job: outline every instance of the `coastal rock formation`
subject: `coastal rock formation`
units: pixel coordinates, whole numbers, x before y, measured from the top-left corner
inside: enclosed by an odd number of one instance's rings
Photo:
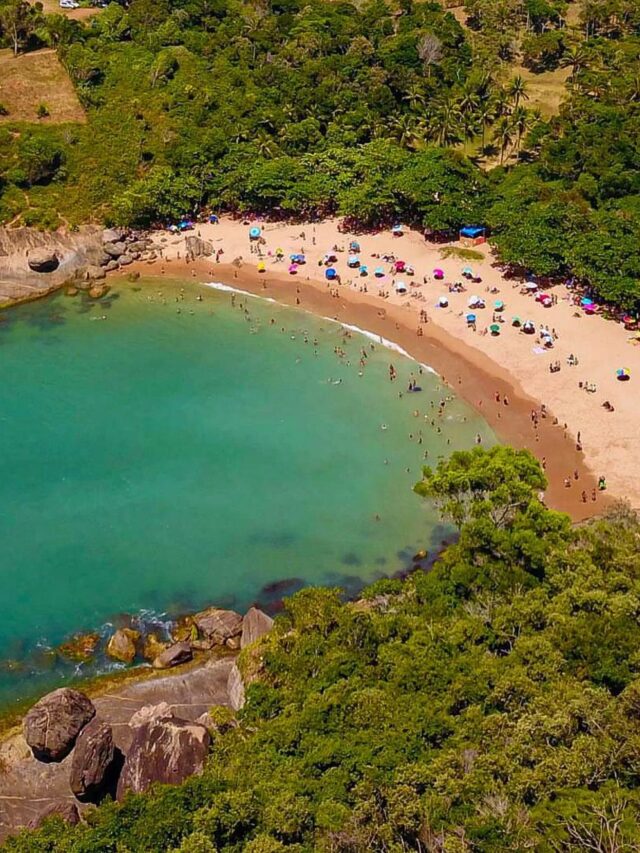
[[[227,684],[227,689],[230,706],[236,711],[241,709],[245,703],[245,687],[242,675],[235,661],[229,673]]]
[[[170,646],[161,653],[153,662],[153,667],[157,669],[162,669],[172,667],[190,661],[193,656],[192,650],[190,644],[185,641],[180,641]]]
[[[61,688],[46,695],[30,709],[24,720],[23,727],[24,738],[38,760],[46,762],[58,762],[65,758],[73,747],[79,734],[85,726],[95,716],[95,708],[92,702],[83,694],[78,691],[67,688]]]
[[[125,231],[123,229],[115,228],[108,228],[103,230],[102,235],[102,239],[103,243],[116,243],[122,240],[125,235]]]
[[[130,663],[134,660],[136,653],[136,645],[141,636],[140,632],[127,628],[117,629],[110,639],[107,646],[107,654],[114,659],[126,663]]]
[[[35,272],[46,273],[55,271],[59,265],[59,260],[55,251],[44,248],[37,248],[29,250],[27,257],[28,267]]]
[[[145,660],[152,661],[168,648],[168,644],[161,641],[155,633],[150,633],[145,636],[144,641],[142,655],[145,659]]]
[[[122,255],[118,258],[118,262],[119,266],[126,266],[131,264],[136,259],[130,254],[127,253]]]
[[[98,802],[107,791],[113,776],[117,753],[114,743],[111,726],[95,717],[80,733],[73,751],[69,782],[71,790],[79,800],[87,802]]]
[[[85,662],[91,659],[100,641],[100,635],[96,632],[85,634],[76,634],[57,648],[58,653],[62,656],[71,660]]]
[[[244,616],[242,623],[242,628],[240,648],[244,648],[254,642],[262,636],[270,631],[273,625],[273,619],[257,607],[251,607]]]
[[[154,783],[178,784],[190,776],[202,772],[210,748],[211,738],[206,728],[200,724],[169,716],[139,725],[135,730],[132,743],[127,754],[117,788],[117,798],[122,799],[127,790],[139,793],[144,792]]]
[[[32,818],[28,825],[29,829],[38,829],[46,819],[55,816],[59,816],[62,820],[71,825],[77,825],[80,821],[80,817],[78,809],[75,803],[68,801],[57,801],[48,805]]]
[[[119,241],[111,243],[111,242],[103,244],[103,251],[109,256],[116,259],[118,258],[126,252],[127,247],[124,242]]]
[[[173,716],[171,706],[165,700],[157,704],[144,706],[134,713],[129,722],[129,727],[133,729],[138,727],[164,718]]]
[[[243,620],[241,615],[234,611],[226,610],[212,607],[194,615],[193,621],[198,630],[199,636],[203,638],[205,648],[212,648],[216,645],[228,644],[232,649],[234,646],[233,640],[241,636]]]

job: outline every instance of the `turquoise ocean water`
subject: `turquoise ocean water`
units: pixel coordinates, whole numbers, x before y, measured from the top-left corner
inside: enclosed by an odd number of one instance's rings
[[[72,666],[42,653],[79,629],[104,628],[125,613],[161,618],[214,603],[241,609],[256,601],[267,604],[304,584],[338,584],[352,591],[365,581],[407,569],[416,550],[436,548],[450,531],[440,525],[432,508],[411,493],[426,449],[431,461],[455,448],[472,446],[476,432],[493,441],[489,428],[460,401],[451,401],[433,429],[434,405],[447,393],[431,373],[419,373],[417,364],[356,334],[346,338],[338,325],[252,298],[229,295],[198,285],[162,282],[162,296],[157,283],[120,284],[100,303],[61,295],[5,312],[0,323],[0,578],[3,606],[0,630],[0,705],[41,692],[64,679],[91,673],[93,668]],[[402,394],[412,374],[423,388],[420,394]],[[399,371],[397,382],[388,381],[389,363]],[[364,370],[359,365],[362,347],[368,353]]]

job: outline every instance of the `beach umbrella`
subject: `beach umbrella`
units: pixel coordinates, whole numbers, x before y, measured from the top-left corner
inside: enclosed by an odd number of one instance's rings
[[[331,267],[330,267],[326,269],[325,274],[326,279],[332,281],[330,280],[335,280],[337,277],[337,272],[335,268]]]
[[[499,335],[501,330],[499,324],[495,323],[495,324],[490,324],[489,329],[492,335]]]
[[[395,285],[395,288],[396,292],[401,293],[406,293],[407,289],[406,284],[402,281],[397,281]]]
[[[468,303],[469,307],[473,307],[481,301],[479,297],[476,295],[474,295],[469,298]]]
[[[526,289],[530,291],[536,291],[538,287],[537,283],[533,281],[529,281],[526,285]]]
[[[401,224],[397,224],[393,226],[392,231],[393,236],[402,236],[403,232],[403,227]]]
[[[348,259],[347,263],[350,268],[355,268],[359,266],[360,265],[360,261],[358,257],[356,256],[350,256]]]
[[[441,268],[437,268],[433,270],[433,274],[436,279],[443,279],[444,277],[444,272]]]
[[[264,261],[260,261],[257,265],[257,271],[260,273],[265,272],[266,268]]]
[[[291,263],[287,271],[291,274],[296,274],[298,269],[298,268],[297,264],[293,263]]]
[[[367,276],[368,274],[368,267],[365,265],[361,265],[360,268],[360,275],[363,276]]]
[[[284,256],[284,252],[282,248],[276,248],[275,253],[276,257],[281,258],[285,257]]]
[[[405,261],[401,260],[397,260],[394,264],[394,268],[396,272],[403,272],[405,269],[405,265],[406,267]]]
[[[534,333],[535,331],[535,325],[530,321],[525,321],[522,327],[524,332],[528,334]]]
[[[512,319],[512,326],[517,327],[521,326],[521,320],[518,316],[514,316]]]
[[[594,304],[593,300],[592,299],[587,297],[583,297],[580,301],[581,306],[586,306]]]
[[[616,372],[617,379],[621,381],[628,381],[631,374],[629,368],[619,368]]]
[[[385,276],[385,272],[383,268],[381,267],[377,267],[374,271],[374,275],[379,278]]]
[[[465,276],[471,276],[473,275],[472,268],[468,266],[467,266],[462,269],[462,275]]]
[[[290,256],[290,260],[295,263],[300,264],[305,264],[306,260],[305,255],[301,254],[293,254],[291,255]]]
[[[504,310],[504,302],[500,300],[496,300],[494,303],[494,308],[496,311],[500,311]]]
[[[360,250],[360,245],[357,240],[352,240],[349,245],[349,251],[353,253],[358,253]]]
[[[447,297],[443,296],[439,297],[438,302],[439,307],[447,307],[449,303]]]
[[[472,313],[467,313],[466,318],[467,323],[472,323],[476,322],[476,314]]]
[[[250,239],[258,239],[261,235],[261,229],[258,227],[252,227],[249,231],[249,235]]]

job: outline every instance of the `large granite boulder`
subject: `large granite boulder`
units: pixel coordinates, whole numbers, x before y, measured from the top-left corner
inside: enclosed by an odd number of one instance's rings
[[[121,800],[127,791],[139,793],[144,792],[154,783],[179,784],[192,775],[202,773],[211,743],[211,738],[206,728],[200,724],[168,716],[135,726],[132,743],[127,753],[117,788],[117,798]]]
[[[240,646],[243,649],[254,642],[262,636],[270,631],[273,625],[273,619],[257,607],[251,607],[244,616],[242,623],[242,630]]]
[[[103,230],[102,235],[102,239],[103,243],[117,243],[121,241],[125,235],[124,230],[119,228],[108,228]]]
[[[154,660],[152,666],[157,669],[163,669],[168,668],[190,661],[193,656],[191,645],[185,641],[180,641],[170,646],[158,655]]]
[[[36,272],[46,273],[55,271],[59,265],[59,260],[55,250],[44,248],[34,248],[29,250],[27,260],[30,269]]]
[[[95,715],[95,706],[83,693],[67,688],[61,688],[46,695],[31,708],[24,719],[23,726],[24,738],[38,760],[46,762],[59,762],[67,756],[73,747],[80,732]]]
[[[81,732],[76,742],[72,757],[69,782],[71,790],[78,799],[85,802],[98,802],[109,790],[113,786],[114,778],[120,755],[115,746],[111,726],[95,717]]]
[[[193,616],[193,622],[197,628],[206,648],[212,648],[216,645],[226,645],[237,649],[242,631],[243,620],[241,615],[234,611],[212,607]],[[233,642],[238,639],[238,643]]]
[[[107,646],[107,654],[113,659],[126,663],[131,663],[134,659],[136,655],[136,645],[141,636],[140,632],[127,628],[117,629],[111,637]]]
[[[103,245],[103,252],[112,258],[116,259],[123,255],[126,251],[127,247],[125,243],[120,241],[114,242],[108,242]]]
[[[80,816],[76,804],[70,801],[56,801],[46,806],[33,817],[27,826],[31,829],[38,829],[46,819],[54,816],[58,816],[64,821],[71,825],[77,825],[80,821]]]

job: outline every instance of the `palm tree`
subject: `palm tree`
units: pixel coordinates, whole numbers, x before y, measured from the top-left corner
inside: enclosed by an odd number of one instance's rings
[[[523,137],[532,126],[532,121],[533,117],[529,111],[520,105],[519,107],[515,109],[511,117],[511,121],[512,127],[516,134],[516,151],[519,152],[521,147]]]
[[[513,101],[514,109],[518,109],[521,100],[528,100],[529,96],[527,91],[527,87],[525,82],[521,75],[518,75],[513,78],[509,85],[509,94]]]
[[[448,96],[438,107],[435,117],[435,131],[438,144],[443,147],[460,141],[460,128],[462,116],[457,104]]]
[[[423,138],[421,127],[411,115],[403,114],[398,117],[392,118],[389,122],[389,129],[394,138],[404,147],[409,148],[414,148]]]
[[[482,143],[482,149],[484,152],[486,141],[486,132],[487,128],[495,118],[494,109],[489,101],[485,101],[480,105],[477,117],[481,127]]]
[[[418,111],[425,104],[426,100],[425,94],[421,86],[414,82],[407,90],[401,98],[408,103],[410,108],[414,111]]]
[[[270,159],[275,155],[277,148],[276,144],[272,136],[263,129],[260,129],[256,135],[254,140],[256,148],[259,154],[266,159]]]
[[[511,146],[513,139],[513,128],[510,116],[502,116],[494,128],[493,139],[497,144],[500,150],[500,165],[504,164],[504,160],[507,149]]]

